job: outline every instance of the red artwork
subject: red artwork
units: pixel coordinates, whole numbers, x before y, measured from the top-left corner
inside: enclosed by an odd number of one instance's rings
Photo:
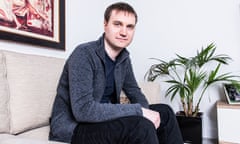
[[[0,0],[0,26],[4,26],[5,27],[24,31],[42,35],[46,36],[53,37],[54,32],[53,25],[53,0]]]

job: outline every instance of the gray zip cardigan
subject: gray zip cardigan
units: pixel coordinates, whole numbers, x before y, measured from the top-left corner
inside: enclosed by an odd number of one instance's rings
[[[116,60],[116,65],[114,73],[117,98],[118,104],[104,103],[99,103],[102,97],[104,92],[106,82],[105,75],[105,58],[104,39],[104,35],[98,39],[99,40],[79,45],[74,51],[66,62],[58,85],[56,98],[54,102],[50,124],[50,132],[49,139],[64,142],[70,142],[74,129],[79,122],[100,122],[118,118],[120,117],[136,115],[142,116],[141,106],[148,108],[148,102],[138,86],[134,76],[128,51],[124,48]],[[131,104],[119,104],[121,90],[123,90],[131,101]]]

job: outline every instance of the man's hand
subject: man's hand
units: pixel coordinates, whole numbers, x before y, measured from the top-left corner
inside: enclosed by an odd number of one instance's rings
[[[143,108],[142,107],[143,116],[151,121],[154,125],[156,129],[160,126],[160,123],[161,121],[159,112],[154,111],[149,109]]]

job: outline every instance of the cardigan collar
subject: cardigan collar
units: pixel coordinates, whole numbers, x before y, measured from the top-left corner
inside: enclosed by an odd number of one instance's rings
[[[97,41],[97,47],[96,52],[99,57],[105,62],[105,50],[104,39],[105,33],[103,33],[103,34]],[[116,64],[123,62],[123,61],[129,57],[129,53],[127,49],[125,47],[119,54],[116,59]]]

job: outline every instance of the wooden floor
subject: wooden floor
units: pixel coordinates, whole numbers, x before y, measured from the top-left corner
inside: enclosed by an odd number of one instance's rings
[[[218,144],[218,141],[214,139],[203,139],[202,144]],[[188,143],[183,143],[186,144],[190,144]]]
[[[214,139],[203,139],[203,140],[202,144],[218,144],[218,141]]]

